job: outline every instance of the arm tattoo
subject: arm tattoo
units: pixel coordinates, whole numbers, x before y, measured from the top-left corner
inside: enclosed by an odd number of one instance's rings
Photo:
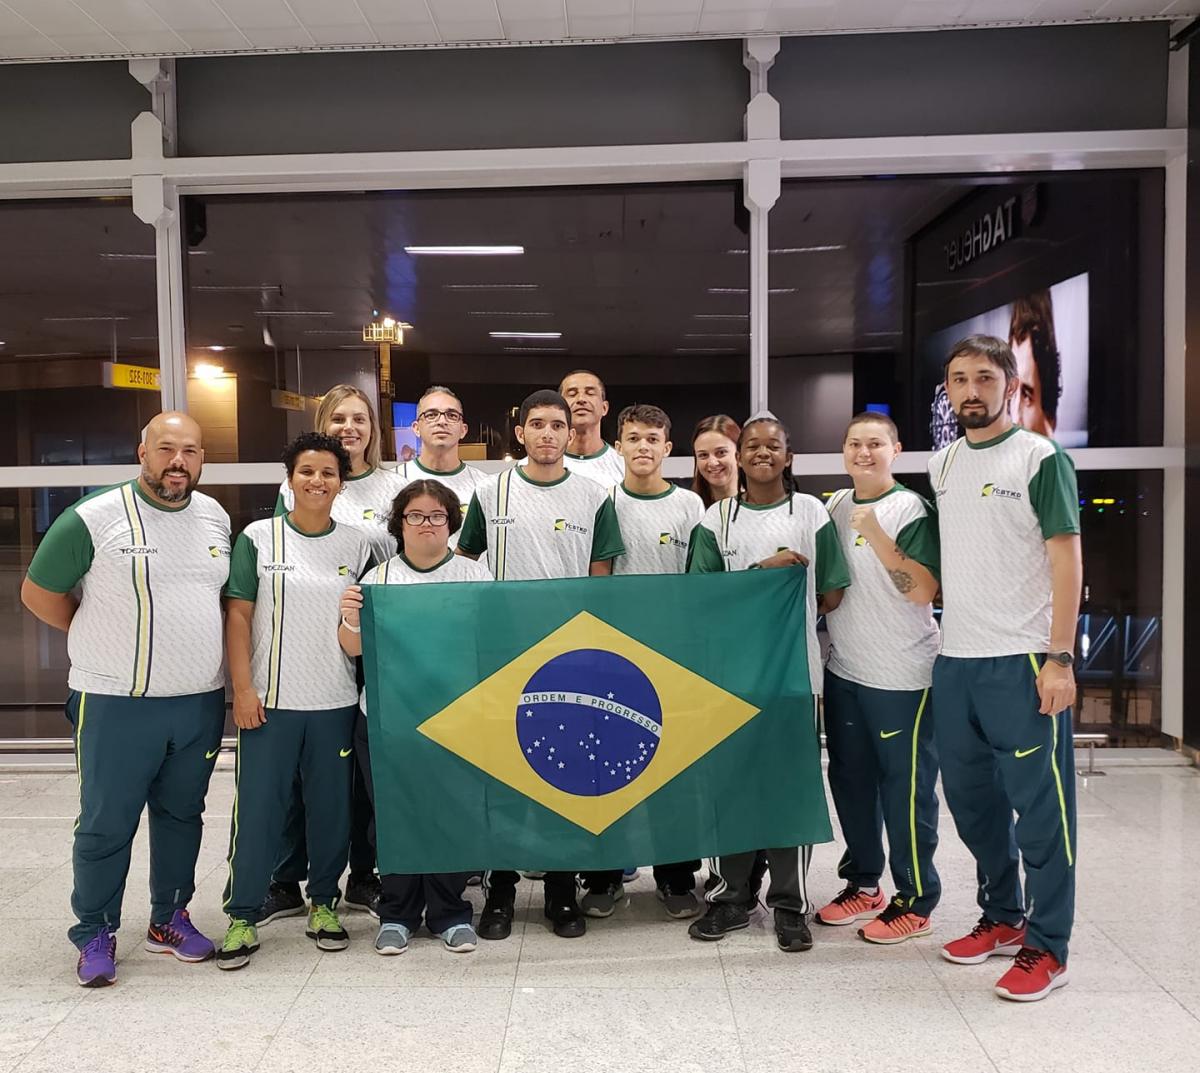
[[[915,582],[911,574],[903,570],[889,570],[888,575],[896,588],[901,594],[907,594],[915,588]]]

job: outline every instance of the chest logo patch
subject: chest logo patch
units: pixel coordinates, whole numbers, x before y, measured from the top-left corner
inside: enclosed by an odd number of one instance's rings
[[[580,526],[570,522],[563,518],[559,518],[554,521],[554,530],[557,532],[569,532],[586,535],[590,530],[586,527]]]
[[[981,493],[981,497],[986,498],[994,498],[1018,501],[1024,497],[1020,491],[1006,489],[990,482],[983,485]]]
[[[675,537],[669,532],[662,532],[659,536],[659,545],[677,548],[687,548],[686,542],[682,541]]]
[[[362,515],[363,520],[375,520],[375,509],[368,508],[363,510]]]
[[[127,556],[134,556],[145,557],[159,554],[159,549],[157,547],[142,545],[133,545],[119,549],[121,554]]]

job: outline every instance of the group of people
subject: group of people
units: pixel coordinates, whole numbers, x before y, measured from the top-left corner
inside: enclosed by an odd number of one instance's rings
[[[518,872],[484,871],[485,906],[475,927],[465,874],[376,874],[366,695],[357,676],[364,586],[807,567],[807,651],[814,714],[823,694],[830,785],[845,841],[839,895],[817,908],[806,888],[811,846],[761,847],[710,859],[698,899],[698,860],[653,865],[659,899],[695,940],[715,941],[748,924],[766,874],[777,945],[788,952],[812,947],[810,924],[855,925],[866,942],[892,945],[928,933],[941,890],[936,868],[938,767],[958,831],[978,862],[980,922],[942,951],[960,964],[1014,955],[996,990],[1007,999],[1036,1000],[1065,983],[1074,894],[1075,814],[1071,756],[1072,655],[1082,571],[1074,468],[1052,441],[1013,425],[1008,406],[1019,385],[1013,353],[1005,341],[974,335],[956,345],[946,361],[946,392],[964,434],[930,460],[933,505],[891,476],[902,444],[891,418],[868,411],[849,420],[842,453],[853,486],[823,502],[797,490],[787,428],[772,415],[705,418],[691,437],[696,470],[690,491],[662,477],[672,446],[670,418],[658,405],[630,405],[618,415],[614,446],[600,435],[608,404],[600,377],[581,369],[523,401],[516,432],[527,458],[498,474],[483,474],[458,457],[467,428],[460,399],[448,387],[430,387],[418,402],[419,456],[393,469],[380,464],[380,430],[369,399],[352,385],[330,389],[317,412],[316,428],[289,443],[275,517],[254,521],[232,542],[227,514],[196,488],[204,459],[199,425],[183,413],[160,413],[143,431],[139,478],[86,496],[52,523],[30,565],[21,598],[35,616],[68,634],[70,699],[81,798],[73,848],[76,975],[83,986],[111,985],[131,845],[143,807],[149,810],[151,911],[146,948],[235,970],[252,960],[264,924],[307,913],[307,935],[324,951],[349,945],[339,908],[363,909],[378,917],[377,953],[401,954],[424,923],[454,953],[511,934]],[[237,732],[236,781],[223,907],[231,922],[220,943],[203,936],[189,918],[205,795],[221,741],[227,671]],[[544,913],[556,936],[583,936],[588,917],[610,917],[625,900],[622,871],[544,873]],[[823,663],[815,625],[824,614],[831,648]],[[931,607],[940,591],[944,608],[940,630]],[[896,891],[882,890],[886,862]]]

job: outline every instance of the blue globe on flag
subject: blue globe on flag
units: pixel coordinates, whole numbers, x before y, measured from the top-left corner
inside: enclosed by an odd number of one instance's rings
[[[662,730],[661,702],[649,678],[631,661],[615,653],[598,649],[578,649],[558,655],[541,666],[525,684],[515,715],[518,742],[528,764],[541,779],[564,792],[580,796],[601,796],[628,786],[645,771],[657,752]]]

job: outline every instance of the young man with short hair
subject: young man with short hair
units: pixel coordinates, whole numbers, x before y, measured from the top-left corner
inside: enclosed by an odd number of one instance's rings
[[[418,479],[434,479],[449,487],[458,497],[464,515],[476,487],[488,479],[487,474],[463,462],[458,447],[468,432],[462,402],[451,389],[436,384],[426,389],[417,403],[417,417],[412,426],[421,443],[420,453],[415,459],[398,464],[396,471],[403,481],[401,488]],[[451,548],[456,547],[458,536],[455,532],[450,539]]]
[[[938,507],[944,604],[942,650],[932,671],[935,732],[945,794],[959,833],[976,859],[980,879],[978,901],[984,914],[969,934],[944,946],[943,957],[956,963],[979,964],[992,955],[1017,956],[995,987],[1002,998],[1034,1002],[1067,983],[1068,944],[1074,915],[1076,823],[1071,706],[1076,696],[1073,659],[1082,576],[1077,480],[1071,461],[1054,442],[1013,424],[1009,409],[1020,384],[1016,359],[1005,341],[976,334],[956,343],[945,364],[947,396],[965,434],[932,457],[928,465]],[[1025,892],[1022,896],[1020,860],[1025,864]]]
[[[821,924],[838,926],[868,920],[858,935],[873,944],[895,944],[930,932],[930,916],[940,897],[940,882],[932,860],[937,843],[937,766],[932,715],[928,703],[932,669],[941,641],[930,603],[938,591],[937,521],[927,502],[895,480],[890,468],[902,449],[895,424],[887,415],[865,412],[852,418],[844,438],[843,461],[854,488],[835,493],[828,503],[852,582],[839,606],[825,617],[831,645],[825,672],[824,712],[829,760],[829,782],[847,848],[837,869],[847,886],[815,916]],[[878,885],[884,866],[883,830],[886,825],[895,897],[889,902]]]
[[[491,574],[498,582],[611,575],[613,560],[625,552],[612,502],[599,483],[584,478],[563,466],[573,415],[564,398],[555,391],[539,390],[527,397],[520,408],[517,436],[528,452],[528,464],[511,468],[477,486],[459,537],[458,553],[476,559],[485,553]],[[560,937],[579,937],[586,932],[586,924],[575,898],[575,873],[551,871],[544,876],[545,914]],[[487,899],[477,934],[486,939],[504,939],[510,934],[514,912],[516,872],[494,870],[484,876]]]
[[[685,573],[690,535],[703,516],[704,507],[699,495],[668,482],[662,475],[662,463],[672,450],[670,418],[660,407],[649,405],[632,405],[621,411],[617,423],[617,451],[626,467],[623,481],[609,490],[621,530],[626,552],[613,560],[613,574],[648,574]],[[677,919],[686,919],[700,912],[694,890],[699,861],[654,866],[655,885],[669,915]],[[624,895],[621,870],[584,874],[583,881],[587,891],[580,905],[588,916],[608,917]]]
[[[211,959],[215,946],[192,925],[187,908],[194,892],[206,792],[220,747],[225,712],[222,592],[230,567],[230,525],[227,513],[214,499],[195,491],[204,461],[201,428],[188,414],[167,411],[147,424],[137,454],[142,467],[139,477],[86,495],[54,520],[35,553],[21,591],[22,602],[41,621],[66,633],[70,666],[67,714],[74,727],[80,811],[74,828],[72,909],[77,919],[68,936],[78,948],[77,981],[84,987],[102,987],[116,982],[116,944],[132,845],[144,809],[149,813],[151,913],[145,948],[191,963]]]

